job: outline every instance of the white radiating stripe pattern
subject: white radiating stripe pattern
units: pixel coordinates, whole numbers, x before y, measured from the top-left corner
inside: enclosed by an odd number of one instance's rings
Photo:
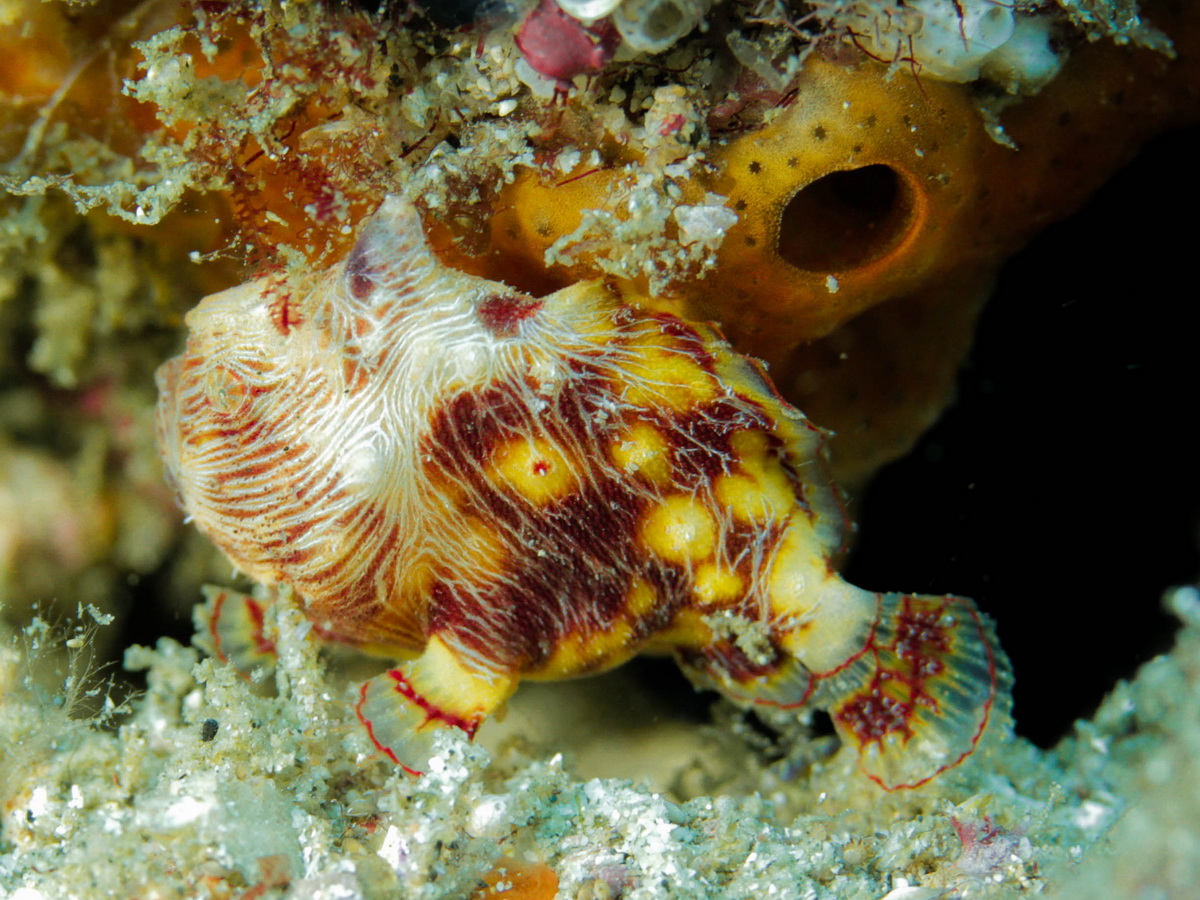
[[[654,399],[676,387],[642,363],[638,341],[660,324],[631,312],[603,288],[560,293],[540,303],[499,285],[439,266],[427,247],[415,209],[390,199],[367,224],[348,260],[316,278],[263,279],[208,298],[188,317],[191,332],[184,354],[160,370],[159,431],[169,475],[185,510],[240,568],[259,580],[292,584],[315,618],[346,639],[379,639],[369,623],[384,608],[391,608],[395,644],[420,647],[429,600],[411,571],[452,563],[463,551],[463,499],[479,486],[428,459],[432,422],[455,398],[497,390],[521,410],[510,422],[497,411],[491,422],[518,437],[560,444],[585,489],[601,497],[607,484],[630,480],[607,458],[606,441],[616,428],[654,411]],[[840,535],[840,513],[822,471],[811,470],[820,441],[798,413],[775,400],[759,372],[707,331],[699,331],[696,349],[752,390],[752,397],[727,388],[724,398],[740,428],[780,432],[785,456],[812,507],[816,560],[831,554]],[[780,538],[780,527],[763,528],[755,541],[736,550],[724,544],[733,526],[706,484],[696,483],[696,497],[718,517],[718,551],[726,566],[751,572],[745,604],[761,622],[774,615],[763,580]],[[457,588],[481,598],[457,623],[477,648],[497,639],[507,612],[487,608],[484,589],[517,588],[521,573],[503,568],[473,583],[466,574]],[[606,385],[600,400],[575,416],[589,420],[577,431],[547,425],[548,411],[571,409],[584,370]],[[623,571],[595,571],[594,580],[633,578],[645,560],[630,531],[625,554],[580,555],[580,566],[610,564]],[[583,606],[553,592],[537,600],[564,631],[600,627]],[[500,520],[489,524],[504,547],[535,553],[526,530]],[[517,313],[499,330],[480,311],[499,294],[511,298]],[[660,502],[660,489],[644,485],[632,505]],[[710,450],[699,440],[678,447],[679,457]],[[278,325],[279,304],[287,304],[287,328]]]

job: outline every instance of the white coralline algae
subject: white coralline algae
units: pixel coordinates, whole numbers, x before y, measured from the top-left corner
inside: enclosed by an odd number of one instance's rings
[[[354,726],[344,676],[326,674],[296,610],[282,605],[272,613],[282,644],[273,697],[224,666],[168,641],[129,652],[127,666],[148,669],[148,688],[117,730],[90,728],[21,684],[19,655],[0,652],[0,724],[6,739],[0,770],[4,807],[0,843],[0,899],[113,897],[420,898],[424,900],[483,900],[482,878],[509,859],[552,871],[558,891],[520,894],[528,899],[620,897],[624,900],[695,900],[776,897],[840,900],[985,900],[1042,894],[1060,899],[1192,896],[1200,842],[1200,776],[1195,763],[1200,742],[1200,593],[1184,588],[1168,599],[1184,625],[1175,651],[1146,665],[1133,683],[1119,685],[1094,717],[1052,752],[1015,739],[982,751],[968,764],[914,792],[883,793],[858,772],[852,753],[833,753],[829,738],[811,738],[794,722],[788,740],[768,750],[753,730],[693,726],[687,741],[654,737],[654,714],[635,730],[609,711],[573,737],[578,743],[599,729],[625,734],[623,754],[642,780],[593,777],[570,733],[544,729],[474,745],[442,733],[427,775],[415,779],[380,761]],[[677,763],[676,775],[663,779],[650,773],[667,756]],[[544,710],[550,723],[563,718],[563,693]],[[41,749],[14,766],[21,747]],[[518,702],[513,718],[529,717]]]
[[[860,45],[877,57],[913,64],[920,76],[955,82],[971,82],[983,76],[999,82],[1013,92],[1032,93],[1044,86],[1058,71],[1062,59],[1051,46],[1053,19],[1017,12],[1014,4],[1000,0],[911,0],[902,7],[880,6],[871,11],[858,11],[867,22],[857,28],[856,38]]]

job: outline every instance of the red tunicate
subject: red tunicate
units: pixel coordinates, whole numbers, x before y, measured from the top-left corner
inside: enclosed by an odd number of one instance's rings
[[[563,11],[554,0],[541,0],[540,4],[525,18],[516,37],[517,44],[531,66],[542,75],[565,82],[577,75],[599,72],[613,56],[620,41],[619,33],[607,18],[586,26]]]

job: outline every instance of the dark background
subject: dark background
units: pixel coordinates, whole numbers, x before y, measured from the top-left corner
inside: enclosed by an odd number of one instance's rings
[[[1200,576],[1200,468],[1197,464],[1197,329],[1200,187],[1200,128],[1157,139],[1073,217],[1047,230],[1006,265],[980,324],[976,346],[959,382],[958,400],[912,455],[888,468],[863,496],[858,543],[845,575],[863,588],[968,595],[993,616],[1016,673],[1015,714],[1019,733],[1046,747],[1093,709],[1113,683],[1170,646],[1175,621],[1160,608],[1163,591]]]

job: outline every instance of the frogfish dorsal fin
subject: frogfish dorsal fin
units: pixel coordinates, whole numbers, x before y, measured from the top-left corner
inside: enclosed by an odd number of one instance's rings
[[[374,214],[365,223],[354,247],[345,262],[344,275],[347,291],[357,302],[370,303],[381,291],[393,298],[414,297],[417,286],[437,275],[437,261],[427,243],[418,212],[412,204],[396,195],[389,195]]]

